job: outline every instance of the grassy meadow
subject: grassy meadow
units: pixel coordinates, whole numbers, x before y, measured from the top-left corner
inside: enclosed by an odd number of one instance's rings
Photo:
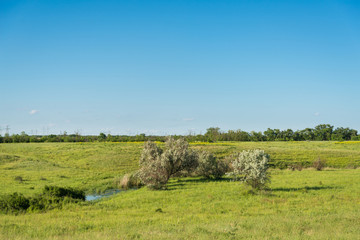
[[[219,143],[191,143],[192,148],[210,151],[220,158],[224,158],[234,152],[246,149],[260,148],[270,154],[272,164],[279,167],[297,162],[309,167],[316,158],[325,159],[329,167],[323,171],[316,171],[311,168],[298,171],[271,169],[271,191],[253,193],[250,189],[239,183],[226,178],[218,181],[205,180],[201,178],[172,178],[167,190],[153,191],[144,188],[126,191],[98,201],[66,205],[62,208],[44,212],[20,214],[0,214],[0,239],[199,239],[359,239],[360,232],[360,169],[354,169],[360,165],[360,142],[221,142]],[[22,144],[0,144],[0,194],[20,192],[29,197],[40,192],[45,185],[53,185],[80,188],[88,193],[99,192],[115,187],[114,180],[126,173],[136,170],[143,143],[26,143]]]

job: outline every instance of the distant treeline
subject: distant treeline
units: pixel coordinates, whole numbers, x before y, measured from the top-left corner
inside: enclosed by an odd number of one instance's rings
[[[214,127],[208,128],[206,133],[194,135],[190,134],[185,136],[177,135],[173,137],[177,138],[184,137],[189,142],[198,142],[237,141],[328,141],[332,140],[337,141],[360,140],[360,136],[356,130],[348,128],[339,127],[335,129],[331,124],[321,124],[313,128],[308,128],[301,130],[294,131],[290,129],[284,130],[268,128],[265,132],[256,132],[254,131],[248,132],[240,130],[230,130],[226,132],[221,131],[219,127]],[[144,134],[139,134],[134,136],[120,135],[114,135],[101,133],[97,136],[91,135],[69,134],[65,133],[57,135],[29,135],[24,132],[20,134],[12,134],[14,135],[5,134],[5,136],[0,136],[0,143],[17,143],[40,142],[127,142],[158,141],[164,142],[167,136],[148,136]]]

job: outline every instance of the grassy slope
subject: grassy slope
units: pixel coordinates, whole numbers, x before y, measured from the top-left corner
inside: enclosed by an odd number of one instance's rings
[[[15,191],[19,191],[27,195],[40,191],[44,185],[51,185],[68,186],[80,188],[90,191],[104,189],[112,185],[114,177],[137,169],[137,165],[143,143],[60,143],[28,144],[0,144],[0,167],[2,184],[0,187],[0,193],[10,193]],[[18,182],[14,180],[15,176],[20,176],[25,180],[22,182]]]
[[[247,149],[252,149],[256,148],[263,149],[270,154],[273,163],[278,164],[281,162],[288,163],[302,163],[309,166],[311,165],[313,161],[319,157],[326,160],[329,166],[342,168],[350,166],[360,166],[360,142],[221,142],[223,143],[207,144],[191,144],[199,148],[203,148],[206,150],[211,150],[221,157],[225,156],[234,151],[241,151]]]
[[[360,169],[330,169],[319,172],[310,169],[301,171],[272,170],[272,192],[268,194],[252,195],[240,184],[227,181],[205,181],[195,178],[172,180],[167,191],[150,191],[145,188],[139,190],[126,192],[99,202],[67,206],[62,210],[53,210],[46,213],[31,213],[19,216],[7,215],[0,215],[0,239],[117,239],[125,238],[172,239],[237,239],[241,238],[266,239],[301,239],[305,238],[322,239],[357,239],[360,233]],[[86,190],[99,189],[112,185],[113,177],[136,169],[142,143],[89,143],[83,144],[61,143],[47,144],[0,144],[0,151],[0,192],[7,193],[18,191],[30,196],[39,191],[46,184],[81,187]],[[311,161],[318,156],[326,159],[332,164],[345,167],[350,163],[360,163],[360,144],[337,144],[333,142],[293,143],[274,142],[272,143],[239,143],[193,144],[192,147],[211,151],[220,157],[242,149],[261,148],[270,153],[274,161]],[[21,183],[15,181],[14,176],[21,176],[26,180]],[[155,211],[161,207],[162,212]]]
[[[45,184],[78,187],[88,191],[103,190],[112,186],[114,177],[122,175],[127,172],[133,171],[138,168],[138,161],[143,143],[36,143],[26,144],[0,144],[0,165],[1,177],[0,193],[5,194],[17,191],[30,195],[41,190]],[[205,143],[191,144],[192,148],[207,150],[215,153],[218,157],[222,158],[236,151],[247,149],[260,148],[271,154],[272,162],[276,164],[298,162],[309,165],[318,157],[326,159],[329,166],[344,168],[348,166],[360,166],[360,143],[345,144],[332,142],[260,142],[256,143],[250,142],[227,142],[211,144]],[[24,179],[23,183],[14,180],[15,176],[20,176]]]

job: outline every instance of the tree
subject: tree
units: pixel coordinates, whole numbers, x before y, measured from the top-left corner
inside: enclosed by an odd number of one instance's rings
[[[264,136],[265,136],[267,141],[275,141],[276,137],[277,139],[277,135],[275,131],[275,130],[269,128],[265,131],[264,132]]]
[[[102,131],[99,135],[98,139],[100,140],[98,141],[105,141],[106,140],[106,136],[104,132],[103,134]]]
[[[331,136],[333,131],[333,126],[332,126],[329,124],[321,124],[317,126],[316,126],[314,131],[315,139],[318,140],[322,141],[327,140],[331,140]]]
[[[234,130],[229,130],[227,133],[221,134],[224,135],[224,136],[222,140],[225,141],[250,141],[250,137],[248,133],[239,129],[240,130],[232,131]]]
[[[284,129],[283,134],[284,140],[287,141],[293,140],[293,136],[294,134],[293,130],[289,129],[285,130]]]
[[[306,129],[299,131],[301,138],[301,139],[309,141],[314,140],[315,140],[315,136],[314,129],[310,128],[306,128]]]
[[[262,133],[263,132],[259,132],[251,131],[250,136],[250,140],[253,141],[264,141],[265,137]]]
[[[206,134],[205,132],[205,136],[208,142],[214,142],[218,141],[221,134],[220,132],[220,128],[216,127],[210,127],[212,128],[208,128]]]
[[[343,140],[351,140],[353,136],[357,136],[357,132],[356,130],[347,128],[339,127],[334,130],[331,137],[332,140],[342,141]]]

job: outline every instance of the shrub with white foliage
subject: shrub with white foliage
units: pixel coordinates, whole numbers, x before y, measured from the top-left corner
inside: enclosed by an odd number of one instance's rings
[[[202,152],[199,152],[198,166],[195,172],[196,172],[197,175],[210,179],[210,178],[219,179],[225,174],[228,169],[228,167],[225,162],[217,160],[215,156],[214,155],[210,153],[205,151],[200,151]]]
[[[161,166],[161,156],[163,151],[154,143],[149,141],[145,143],[144,148],[142,151],[140,160],[139,165],[140,163],[140,168],[137,174],[139,177],[142,183],[153,189],[159,189],[167,183],[166,174],[165,168]]]
[[[172,176],[182,171],[191,171],[197,167],[198,161],[198,155],[196,151],[189,149],[189,145],[183,138],[176,140],[170,136],[166,141],[164,149],[159,148],[155,143],[151,142],[146,143],[142,152],[140,160],[140,168],[138,172],[138,175],[142,183],[153,189],[159,189],[164,187],[170,178]]]
[[[166,176],[167,180],[172,176],[182,171],[193,171],[197,167],[198,163],[198,155],[196,151],[189,148],[188,142],[183,138],[177,139],[176,141],[173,137],[168,137],[165,143],[165,148],[161,156],[161,166],[165,168],[166,172]]]
[[[259,189],[264,187],[266,183],[270,181],[268,172],[267,171],[269,167],[268,163],[270,159],[269,155],[262,150],[256,149],[254,150],[245,150],[241,152],[234,155],[233,157],[233,161],[231,162],[233,169],[232,175],[236,177],[240,176],[240,180],[251,186],[256,189]]]

